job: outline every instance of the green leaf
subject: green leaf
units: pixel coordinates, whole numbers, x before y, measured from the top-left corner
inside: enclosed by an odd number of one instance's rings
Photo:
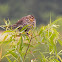
[[[53,62],[60,62],[56,59],[54,59]]]
[[[51,23],[51,25],[55,24],[56,23],[61,20],[62,20],[62,18],[60,18]]]
[[[8,33],[12,32],[13,34],[13,31],[9,30],[5,31],[1,34]]]
[[[20,32],[27,29],[28,25],[27,25],[23,27],[20,31]]]
[[[4,42],[8,36],[9,35],[6,35],[3,40]]]
[[[12,61],[15,62],[16,62],[16,60]]]
[[[56,36],[58,39],[59,33],[58,31],[57,33],[57,30],[53,28],[55,34],[55,38]]]
[[[5,24],[8,25],[7,20],[4,19]]]
[[[19,28],[23,26],[21,25],[19,26],[15,29],[14,28],[13,32],[17,30]]]
[[[4,29],[5,29],[6,25],[0,25],[1,28]]]
[[[12,24],[11,23],[8,17],[8,25]]]
[[[21,62],[23,62],[23,61],[22,57],[18,51],[16,51],[19,58],[20,58]]]
[[[62,47],[62,42],[59,38],[58,41]]]
[[[29,43],[30,41],[30,40],[29,36],[26,36],[26,41],[27,39]]]
[[[21,41],[20,46],[20,50],[24,49],[23,48],[23,39],[21,35],[19,42],[20,41]]]
[[[42,61],[42,62],[46,62],[46,59],[42,52],[40,52],[42,59],[41,57]]]
[[[44,31],[44,26],[40,28],[39,36],[43,31]]]
[[[9,62],[11,62],[11,61],[6,55],[6,59],[7,58]]]
[[[23,60],[21,56],[18,51],[13,51],[15,52],[11,51],[7,51],[9,52],[5,55],[11,54],[16,60],[19,56],[21,61],[22,62],[23,62]]]
[[[17,59],[18,57],[17,53],[15,52],[10,51],[6,54],[10,54]]]
[[[18,45],[20,46],[19,50],[22,51],[23,47],[23,40],[22,36],[21,36],[17,44]]]
[[[62,50],[58,52],[58,56],[59,55],[61,54]]]

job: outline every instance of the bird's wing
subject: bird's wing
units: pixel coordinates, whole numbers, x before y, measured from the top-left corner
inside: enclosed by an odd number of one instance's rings
[[[18,24],[22,25],[25,19],[25,17],[23,17],[19,20],[18,20],[16,24]]]

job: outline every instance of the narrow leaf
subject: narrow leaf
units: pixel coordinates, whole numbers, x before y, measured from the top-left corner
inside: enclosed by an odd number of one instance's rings
[[[9,62],[11,62],[11,61],[6,55],[6,59],[7,58]]]

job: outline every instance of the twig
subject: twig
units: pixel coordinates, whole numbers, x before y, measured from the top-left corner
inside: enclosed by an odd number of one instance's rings
[[[26,52],[24,58],[25,60],[26,55],[30,45],[32,37],[31,38],[29,44],[26,50]]]
[[[37,35],[33,37],[31,35],[31,38],[29,44],[26,50],[26,52],[24,58],[24,60],[27,54],[27,52],[30,46],[31,40],[37,36],[40,36],[38,35]]]

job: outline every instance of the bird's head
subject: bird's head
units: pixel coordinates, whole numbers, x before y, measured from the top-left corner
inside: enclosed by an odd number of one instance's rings
[[[30,25],[33,25],[33,27],[36,27],[36,20],[34,16],[32,15],[28,15],[27,18],[29,19]]]
[[[30,21],[31,22],[35,21],[34,18],[35,20],[34,16],[30,15],[27,16],[27,17]]]

